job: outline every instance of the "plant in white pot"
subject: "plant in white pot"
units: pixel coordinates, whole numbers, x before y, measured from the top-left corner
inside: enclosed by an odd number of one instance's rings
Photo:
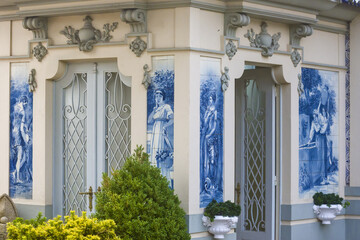
[[[323,192],[318,192],[313,195],[314,204],[313,208],[314,212],[317,216],[318,219],[322,221],[322,224],[331,224],[331,221],[338,215],[339,215],[342,209],[345,208],[350,205],[350,203],[346,201],[347,202],[343,203],[343,198],[339,197],[339,195],[333,193],[327,194],[321,193]]]
[[[202,219],[204,226],[208,227],[208,231],[213,234],[215,239],[224,239],[224,235],[228,233],[234,226],[237,222],[240,214],[241,207],[230,201],[222,202],[218,202],[214,199],[205,209],[204,215]]]

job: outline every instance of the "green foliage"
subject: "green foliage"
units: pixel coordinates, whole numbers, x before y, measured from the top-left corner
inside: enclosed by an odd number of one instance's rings
[[[108,220],[100,221],[96,219],[90,219],[86,217],[86,212],[83,213],[82,217],[78,217],[73,210],[69,216],[65,216],[65,222],[62,221],[60,216],[48,221],[40,213],[36,219],[28,220],[23,220],[22,218],[18,218],[7,224],[8,239],[11,240],[116,240],[114,239],[121,240],[115,234],[115,222],[112,220]]]
[[[350,204],[347,200],[343,205],[343,198],[342,198],[337,194],[333,193],[327,194],[322,193],[324,192],[318,192],[314,194],[313,197],[314,204],[319,206],[323,204],[325,204],[330,207],[331,204],[339,204],[343,206],[345,208],[349,206]]]
[[[126,240],[130,239],[135,240],[168,240],[175,239],[182,240],[191,239],[186,230],[185,213],[180,207],[180,202],[178,198],[168,186],[166,178],[162,176],[159,169],[150,165],[148,158],[148,154],[144,153],[142,147],[137,147],[134,154],[127,159],[122,169],[114,171],[111,177],[103,174],[102,191],[96,195],[96,212],[95,216],[100,219],[112,219],[117,223],[116,232],[117,235]]]
[[[217,202],[214,198],[208,205],[205,209],[204,215],[210,218],[211,221],[213,221],[216,215],[232,217],[241,215],[240,214],[241,210],[240,206],[235,204],[230,201],[222,202]]]

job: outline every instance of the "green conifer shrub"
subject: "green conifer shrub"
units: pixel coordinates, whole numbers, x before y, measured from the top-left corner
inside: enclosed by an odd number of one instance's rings
[[[191,238],[187,232],[187,228],[185,220],[185,212],[181,209],[179,199],[168,186],[167,179],[161,175],[160,170],[154,166],[150,165],[148,154],[144,153],[142,147],[137,147],[134,154],[128,158],[121,170],[113,171],[112,176],[103,175],[103,179],[101,191],[96,196],[96,212],[95,216],[100,219],[112,219],[117,223],[116,234],[123,239],[140,240],[186,240]]]
[[[94,219],[87,218],[85,211],[81,217],[78,217],[73,210],[69,216],[65,216],[65,222],[62,221],[60,216],[47,221],[40,213],[36,219],[24,220],[22,218],[18,218],[7,224],[8,240],[120,240],[115,233],[115,222],[112,220],[107,220],[101,221]]]

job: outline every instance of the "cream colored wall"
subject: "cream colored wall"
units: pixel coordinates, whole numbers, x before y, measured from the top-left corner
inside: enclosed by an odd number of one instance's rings
[[[359,92],[360,86],[360,70],[359,66],[360,60],[360,44],[359,46],[360,38],[360,15],[350,24],[350,48],[351,52],[350,57],[350,87],[351,85],[350,94],[351,101],[350,110],[351,111],[350,118],[351,123],[350,138],[350,159],[351,163],[350,168],[350,185],[358,187],[360,186],[360,175],[358,172],[360,168],[360,162],[358,149],[360,149],[360,124],[358,124],[360,120],[360,111],[357,104],[360,102],[360,96]]]
[[[32,32],[27,30],[23,28],[21,19],[17,21],[12,21],[11,42],[11,54],[14,56],[24,55],[28,55],[29,53],[28,44],[28,40],[32,38],[33,35]]]

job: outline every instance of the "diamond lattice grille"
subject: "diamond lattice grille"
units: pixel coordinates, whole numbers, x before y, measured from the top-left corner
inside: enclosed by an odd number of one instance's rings
[[[86,129],[87,120],[86,113],[86,92],[87,78],[86,74],[74,74],[71,84],[63,89],[64,96],[63,119],[63,144],[64,174],[64,187],[63,191],[64,197],[64,215],[68,215],[71,210],[75,210],[76,214],[81,214],[82,211],[86,211],[86,202],[83,196],[78,193],[81,192],[85,192],[86,180],[86,159],[87,153],[86,144],[87,140]]]
[[[251,80],[247,83],[246,94],[245,131],[244,143],[245,177],[244,191],[245,199],[244,206],[245,222],[244,220],[245,229],[248,231],[265,232],[265,163],[266,157],[265,148],[266,144],[265,133],[265,127],[264,108],[265,104],[263,100],[264,93],[259,91],[255,81]]]
[[[106,126],[107,124],[105,140],[106,148],[106,155],[105,157],[107,161],[108,173],[116,169],[121,168],[127,158],[130,154],[131,140],[130,126],[131,122],[130,89],[122,82],[118,73],[109,72],[105,74],[106,84]]]

